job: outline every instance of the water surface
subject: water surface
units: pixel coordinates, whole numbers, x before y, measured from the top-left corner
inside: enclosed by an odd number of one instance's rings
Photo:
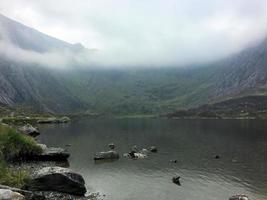
[[[58,146],[65,147],[66,143],[72,145],[69,149],[71,156],[69,160],[70,168],[82,174],[85,179],[88,191],[99,192],[106,195],[104,199],[111,200],[153,200],[157,199],[172,200],[226,200],[231,196],[237,194],[246,194],[253,200],[263,200],[267,198],[267,121],[227,120],[176,120],[154,119],[84,119],[67,124],[55,125],[40,125],[41,135],[39,140],[49,146]],[[150,155],[148,159],[138,160],[133,160],[122,158],[115,162],[95,163],[93,159],[93,153],[109,149],[106,144],[115,143],[117,150],[122,154],[129,151],[131,146],[148,147],[155,144],[160,152]],[[171,180],[174,175],[181,175],[181,186],[174,185]],[[170,159],[177,159],[178,163],[169,163]],[[219,160],[214,159],[214,155],[221,155]]]

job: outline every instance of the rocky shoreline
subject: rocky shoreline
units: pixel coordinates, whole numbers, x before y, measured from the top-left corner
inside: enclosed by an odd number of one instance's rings
[[[25,171],[29,175],[30,179],[22,188],[15,188],[4,185],[0,185],[0,199],[31,200],[98,200],[102,197],[97,193],[88,194],[83,177],[79,174],[69,169],[68,159],[70,155],[65,149],[57,147],[48,147],[43,144],[38,144],[42,151],[40,154],[24,155],[19,158],[15,161],[9,164],[10,168],[19,171]],[[18,128],[21,134],[25,134],[34,138],[40,134],[37,128],[32,127],[29,123],[26,125]]]

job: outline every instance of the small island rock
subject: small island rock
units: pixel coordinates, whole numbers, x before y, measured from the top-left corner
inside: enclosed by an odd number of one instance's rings
[[[103,152],[100,152],[95,154],[94,156],[94,160],[98,160],[111,159],[119,159],[119,153],[113,150],[109,151]]]

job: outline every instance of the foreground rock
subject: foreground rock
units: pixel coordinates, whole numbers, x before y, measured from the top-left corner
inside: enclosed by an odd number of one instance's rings
[[[102,152],[100,152],[95,154],[94,156],[94,160],[103,160],[108,159],[110,160],[119,159],[119,153],[113,150],[110,151]]]
[[[17,192],[13,192],[12,190],[8,189],[0,189],[0,199],[3,200],[24,200],[25,198],[24,196]]]
[[[28,160],[32,160],[47,161],[67,161],[70,155],[65,149],[61,148],[51,147],[47,147],[46,145],[42,144],[38,144],[41,148],[42,149],[42,153],[41,154],[33,155],[28,158]]]
[[[245,195],[237,195],[230,197],[229,200],[249,200],[249,198]]]
[[[18,130],[22,133],[28,135],[32,137],[36,137],[36,136],[40,135],[40,133],[37,128],[35,128],[31,125],[30,124],[26,124],[26,125],[19,128]]]
[[[85,183],[83,178],[81,175],[71,171],[70,169],[59,167],[46,167],[36,172],[36,173],[33,177],[32,181],[28,184],[26,188],[29,190],[36,191],[56,191],[65,193],[70,194],[82,196],[86,193]]]

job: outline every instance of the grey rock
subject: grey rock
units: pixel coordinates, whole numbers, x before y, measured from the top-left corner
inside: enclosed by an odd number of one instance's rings
[[[115,148],[115,144],[113,143],[111,143],[108,145],[111,150],[114,150]]]
[[[17,192],[13,192],[12,190],[8,189],[0,189],[0,199],[3,200],[24,200],[25,198],[24,196]]]
[[[80,174],[73,172],[69,169],[68,168],[56,167],[45,167],[34,174],[33,177],[32,181],[27,185],[27,189],[34,191],[55,191],[76,195],[83,196],[86,192],[85,183],[83,178]]]
[[[37,128],[33,127],[31,124],[27,124],[23,126],[18,129],[21,133],[28,135],[32,137],[36,137],[36,136],[40,135],[40,133]]]
[[[180,186],[181,185],[180,180],[180,176],[175,176],[172,178],[172,182]]]
[[[156,153],[158,150],[156,146],[151,146],[149,149],[151,152]]]
[[[94,160],[98,160],[111,159],[119,159],[120,155],[119,157],[119,153],[113,150],[109,151],[103,152],[100,152],[95,154],[94,156]]]
[[[37,155],[35,155],[29,158],[30,159],[34,160],[51,161],[67,161],[70,155],[65,149],[61,148],[51,147],[47,147],[46,145],[42,144],[38,144],[42,149],[42,153]]]
[[[249,198],[245,195],[237,195],[230,197],[229,200],[249,200]]]

